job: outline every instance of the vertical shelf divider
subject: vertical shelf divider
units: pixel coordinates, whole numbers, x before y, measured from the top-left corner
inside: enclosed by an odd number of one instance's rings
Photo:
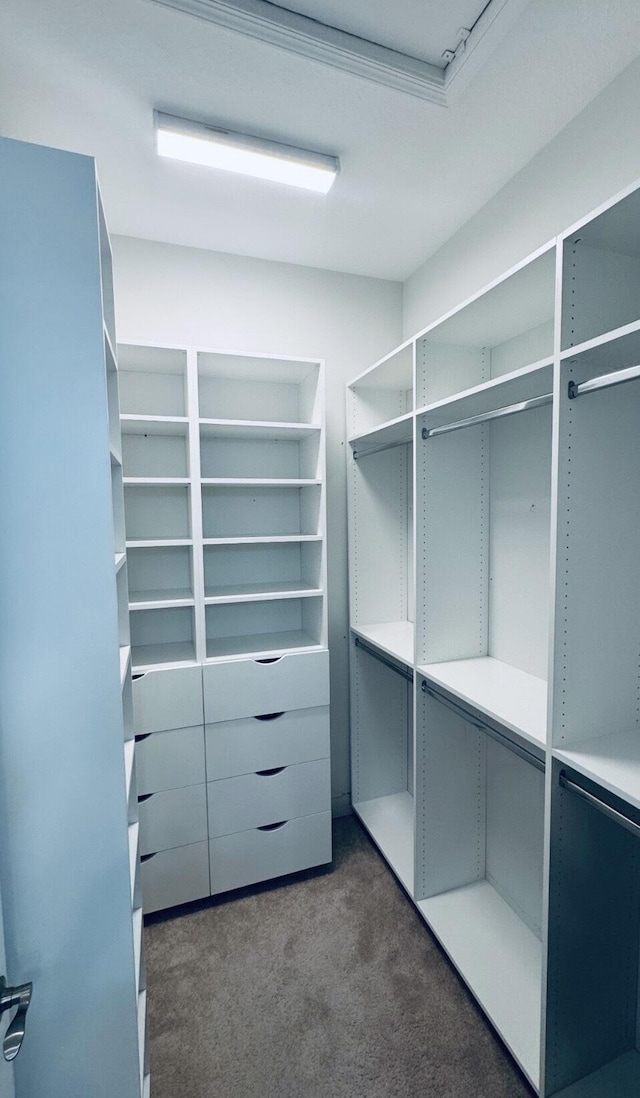
[[[195,602],[194,612],[195,650],[196,661],[202,665],[206,660],[206,626],[204,596],[204,570],[200,439],[198,357],[196,348],[187,348],[187,413],[189,420],[188,436],[189,440],[189,462],[191,485],[191,516],[193,587]]]

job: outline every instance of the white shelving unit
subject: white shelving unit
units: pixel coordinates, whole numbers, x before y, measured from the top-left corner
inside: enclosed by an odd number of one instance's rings
[[[291,701],[279,667],[301,676],[301,669],[288,658],[327,653],[325,529],[323,370],[321,362],[183,348],[140,347],[130,344],[121,349],[124,396],[122,421],[129,587],[137,735],[144,736],[146,786],[140,808],[144,834],[142,883],[146,910],[152,911],[330,859],[329,791],[320,792],[324,808],[303,825],[295,795],[284,801],[284,789],[304,780],[301,763],[328,760],[328,729],[309,756],[292,742],[286,751],[277,751],[277,769],[293,767],[285,781],[258,766],[254,740],[245,737],[244,767],[233,778],[256,779],[268,795],[267,821],[252,830],[249,823],[221,834],[206,821],[209,790],[224,793],[219,765],[205,761],[203,721],[224,736],[228,720],[218,714],[219,697],[207,701],[206,672],[220,665],[229,675],[233,664],[243,673],[237,687],[241,695],[255,670],[262,668],[268,702],[250,692],[252,708],[230,724],[265,720],[261,759],[271,740],[280,743],[280,719],[295,720],[304,743],[307,707],[319,706],[324,727],[328,720],[328,668],[307,662],[308,689]],[[285,827],[269,839],[268,826]],[[315,690],[322,701],[309,701]]]
[[[353,807],[536,1091],[547,1098],[636,1098],[640,1085],[640,552],[640,492],[638,430],[640,410],[640,186],[614,199],[365,372],[348,387]]]

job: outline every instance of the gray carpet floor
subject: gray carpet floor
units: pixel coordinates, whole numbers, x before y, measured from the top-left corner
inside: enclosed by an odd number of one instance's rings
[[[359,824],[351,816],[334,823],[334,862],[331,870],[315,870],[180,909],[179,915],[152,917],[145,931],[153,1098],[531,1098],[532,1092]]]

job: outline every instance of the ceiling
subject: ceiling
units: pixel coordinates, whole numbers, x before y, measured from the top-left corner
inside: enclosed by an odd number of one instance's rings
[[[80,151],[96,156],[110,232],[402,281],[475,213],[637,55],[640,44],[640,5],[634,0],[530,0],[461,93],[444,107],[150,0],[4,0],[0,6],[0,131],[5,135]],[[151,115],[154,108],[341,157],[341,174],[327,197],[156,158]],[[471,0],[339,0],[288,0],[289,9],[398,50],[410,49],[422,59],[441,66],[442,44],[484,6]]]

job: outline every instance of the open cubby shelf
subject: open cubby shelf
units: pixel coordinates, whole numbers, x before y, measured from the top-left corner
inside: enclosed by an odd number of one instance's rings
[[[127,544],[131,557],[129,588],[136,666],[212,660],[235,656],[272,654],[326,646],[324,518],[324,442],[321,364],[310,361],[184,348],[124,346],[125,393],[123,403],[124,462]]]
[[[354,379],[347,387],[350,605],[351,755],[354,808],[536,1091],[544,1098],[636,1098],[640,1090],[640,841],[640,702],[640,186],[636,185],[575,225]]]

